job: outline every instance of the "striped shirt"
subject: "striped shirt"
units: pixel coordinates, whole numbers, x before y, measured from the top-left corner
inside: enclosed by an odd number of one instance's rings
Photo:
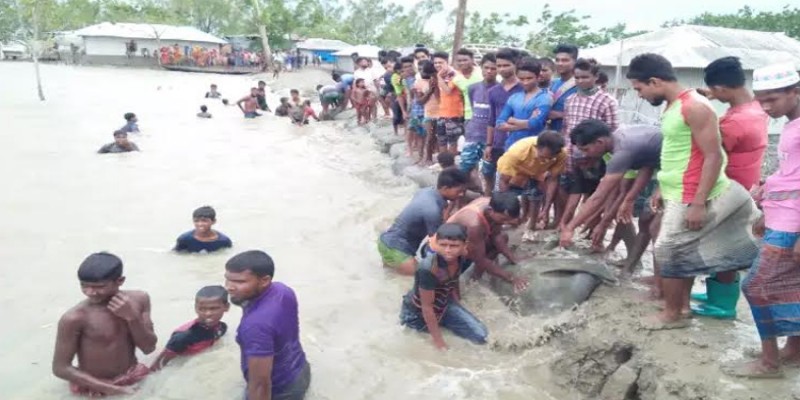
[[[607,124],[613,133],[618,127],[618,103],[611,95],[601,90],[597,90],[594,94],[588,95],[584,95],[580,91],[566,100],[564,123],[563,132],[566,137],[566,143],[570,143],[569,135],[573,128],[585,120],[590,119],[600,120]],[[572,144],[566,146],[567,150],[570,155],[567,162],[567,171],[572,171]]]

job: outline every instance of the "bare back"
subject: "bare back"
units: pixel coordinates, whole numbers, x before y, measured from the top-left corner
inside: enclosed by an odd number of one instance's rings
[[[78,369],[100,379],[112,379],[125,373],[138,363],[135,354],[136,347],[128,324],[125,320],[113,314],[108,308],[106,304],[93,304],[85,300],[65,313],[59,322],[59,329],[54,360],[54,366],[59,362],[72,363],[72,359],[77,355],[78,361]],[[135,303],[138,309],[149,314],[149,298],[145,292],[137,291],[119,291],[130,297],[131,301]]]
[[[490,199],[486,197],[481,197],[471,202],[451,216],[447,221],[449,223],[456,223],[462,225],[467,228],[468,234],[468,241],[471,245],[478,246],[485,246],[490,244],[493,233],[493,228],[484,215],[485,210],[489,207],[489,203]]]

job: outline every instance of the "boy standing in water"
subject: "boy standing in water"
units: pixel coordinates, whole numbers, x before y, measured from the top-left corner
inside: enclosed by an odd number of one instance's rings
[[[243,113],[245,118],[252,119],[262,115],[256,112],[258,105],[257,97],[258,95],[258,88],[251,88],[251,92],[249,96],[245,96],[236,103]]]
[[[126,120],[126,124],[120,129],[127,133],[139,133],[140,131],[138,125],[138,119],[134,113],[129,112],[129,113],[124,114],[124,119]]]
[[[117,153],[136,151],[140,151],[138,147],[135,143],[129,141],[127,132],[122,130],[118,130],[113,133],[114,138],[114,142],[105,145],[98,150],[98,154]]]
[[[220,94],[217,90],[217,85],[215,84],[211,84],[210,87],[210,91],[205,94],[205,98],[210,98],[214,99],[222,97],[221,96],[221,92]]]
[[[266,101],[266,83],[263,81],[258,81],[258,87],[257,98],[258,108],[263,111],[270,112],[269,108]]]
[[[121,291],[120,287],[125,281],[122,262],[117,256],[102,252],[93,254],[86,258],[77,270],[82,291],[88,298],[64,314],[59,321],[52,370],[54,375],[69,382],[71,391],[76,394],[95,396],[131,394],[135,391],[130,387],[143,379],[150,370],[144,365],[138,363],[135,353],[136,347],[148,354],[154,351],[157,340],[150,317],[150,296],[144,291]],[[71,363],[77,354],[78,367]]]
[[[212,118],[212,114],[208,113],[208,109],[207,106],[203,105],[200,108],[201,112],[197,114],[197,117],[202,118]]]
[[[226,235],[210,228],[216,223],[216,214],[214,209],[209,206],[204,206],[197,209],[193,212],[193,218],[195,229],[185,233],[178,237],[174,250],[180,252],[188,252],[195,253],[203,251],[212,252],[225,248],[232,247],[232,242]]]
[[[197,318],[190,321],[177,328],[172,334],[164,350],[150,368],[153,372],[161,369],[169,362],[176,357],[196,354],[210,347],[227,332],[227,325],[220,320],[229,309],[228,294],[224,287],[217,285],[215,286],[205,286],[198,291],[195,298],[195,310],[197,314]]]

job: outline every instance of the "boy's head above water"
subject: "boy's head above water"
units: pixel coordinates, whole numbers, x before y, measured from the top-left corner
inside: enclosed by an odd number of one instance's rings
[[[219,285],[205,286],[198,291],[195,297],[195,310],[197,314],[198,321],[204,325],[209,327],[217,325],[223,317],[224,313],[229,310],[228,294],[225,288]]]
[[[79,267],[77,275],[81,285],[81,290],[87,297],[91,303],[100,304],[106,302],[119,292],[119,287],[124,283],[123,270],[123,264],[120,258],[112,254],[105,252],[98,252],[90,255],[83,261]]]
[[[194,210],[192,216],[196,232],[205,233],[209,232],[212,226],[216,221],[216,213],[214,209],[210,206],[204,206]]]
[[[114,139],[117,144],[120,145],[127,145],[128,143],[128,133],[122,130],[116,130],[113,134]]]
[[[124,114],[124,119],[128,122],[137,122],[138,120],[138,119],[134,113],[129,112]]]
[[[215,84],[211,84],[210,86],[211,90],[216,91],[217,87],[217,85]]]
[[[200,108],[201,112],[206,113],[208,109],[206,105],[202,105]]]

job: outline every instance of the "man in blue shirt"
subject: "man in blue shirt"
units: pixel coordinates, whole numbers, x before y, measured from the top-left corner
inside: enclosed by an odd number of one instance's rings
[[[180,252],[184,252],[197,253],[202,251],[213,252],[225,248],[232,247],[232,242],[226,235],[211,228],[216,221],[216,214],[214,209],[209,206],[204,206],[197,209],[193,212],[193,218],[195,229],[187,232],[178,237],[174,250]]]
[[[562,130],[566,100],[577,92],[577,88],[574,77],[574,69],[578,54],[577,46],[565,44],[560,44],[554,49],[555,57],[555,67],[559,77],[552,81],[550,90],[553,94],[553,105],[549,115],[550,122],[550,129],[559,132]]]
[[[498,117],[496,123],[497,128],[509,132],[503,147],[507,150],[517,141],[527,137],[536,136],[544,130],[551,107],[551,98],[548,92],[541,90],[538,85],[540,66],[536,61],[526,60],[517,67],[517,77],[523,87],[524,91],[510,96],[505,106]]]
[[[133,113],[129,112],[129,113],[124,114],[124,119],[126,120],[126,124],[119,130],[129,133],[139,133],[140,131],[138,125],[138,120],[137,116]]]

